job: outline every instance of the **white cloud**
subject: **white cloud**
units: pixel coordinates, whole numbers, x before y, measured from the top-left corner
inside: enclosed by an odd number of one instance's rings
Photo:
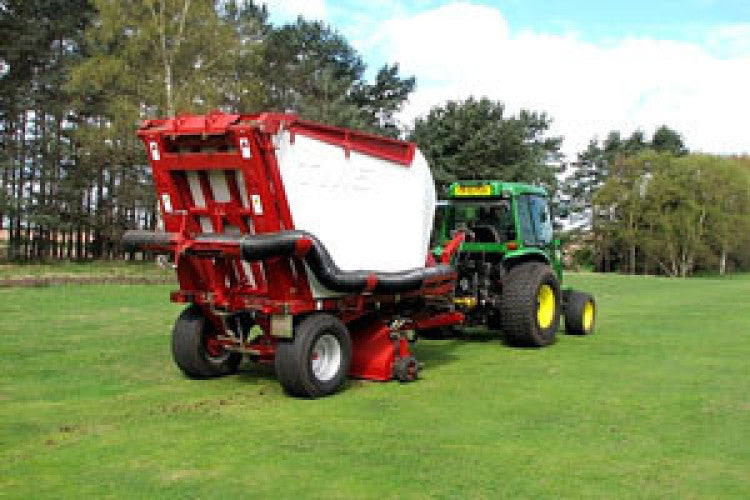
[[[743,24],[734,24],[721,26],[713,30],[709,33],[708,42],[709,46],[715,51],[720,54],[731,57],[750,53],[750,22]]]
[[[297,15],[301,15],[307,19],[312,20],[327,20],[327,10],[325,0],[263,0],[259,3],[266,5],[273,16],[286,20],[296,19]]]
[[[378,47],[389,60],[401,62],[403,73],[417,75],[418,88],[402,115],[408,121],[449,99],[482,96],[504,101],[512,112],[521,107],[548,112],[554,120],[553,131],[565,137],[564,151],[569,154],[583,149],[590,139],[614,129],[628,133],[639,128],[649,133],[663,123],[683,133],[690,149],[716,153],[750,152],[750,135],[745,124],[750,113],[750,50],[736,42],[745,32],[742,26],[716,33],[735,40],[730,57],[719,58],[696,43],[650,39],[623,39],[603,46],[583,41],[574,34],[554,35],[527,31],[513,34],[501,12],[495,8],[463,2],[457,2],[411,16],[392,19],[385,23],[375,38]]]

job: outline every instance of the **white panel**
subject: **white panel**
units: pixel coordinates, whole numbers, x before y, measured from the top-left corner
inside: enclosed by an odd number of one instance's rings
[[[236,261],[243,270],[248,279],[249,284],[255,288],[256,284],[252,270],[252,266],[248,262],[242,261]],[[241,232],[239,226],[225,225],[225,229],[224,234],[229,235],[236,236],[240,236]]]
[[[198,172],[192,170],[186,172],[186,176],[195,207],[202,208],[206,208],[206,203],[200,184]],[[203,233],[213,233],[213,227],[209,217],[201,217],[199,222]]]
[[[255,230],[254,224],[251,218],[249,217],[245,217],[244,220],[248,228],[248,231],[251,235],[256,233]]]
[[[237,169],[236,173],[235,178],[238,185],[238,191],[239,191],[243,207],[246,208],[250,207],[248,195],[245,183],[243,171]]]
[[[203,233],[213,233],[213,226],[209,217],[200,217],[200,223],[201,229]]]
[[[199,177],[197,171],[187,171],[186,174],[190,190],[195,206],[199,208],[206,208],[206,203],[201,189]]]
[[[252,266],[251,264],[243,260],[244,261],[239,261],[248,279],[249,284],[253,287],[257,287],[254,277]]]
[[[229,202],[231,198],[228,186],[225,172],[221,170],[209,170],[207,173],[214,200],[223,203]]]
[[[328,249],[338,266],[345,270],[398,271],[425,266],[434,214],[436,198],[434,184],[429,168],[423,156],[418,151],[411,165],[405,166],[352,151],[347,159],[342,148],[300,135],[296,135],[294,144],[290,144],[288,132],[283,132],[276,138],[278,143],[277,158],[291,212],[296,229],[306,230],[317,236]]]

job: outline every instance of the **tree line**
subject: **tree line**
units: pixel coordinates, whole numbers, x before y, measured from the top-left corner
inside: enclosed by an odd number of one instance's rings
[[[155,198],[145,154],[134,133],[142,119],[189,112],[202,113],[217,109],[228,112],[293,111],[308,119],[393,136],[400,134],[395,114],[415,87],[415,78],[401,76],[398,64],[386,64],[369,79],[362,58],[342,35],[324,23],[302,19],[277,28],[269,24],[267,8],[248,0],[136,0],[128,3],[114,0],[0,0],[0,229],[8,230],[7,258],[14,260],[121,258],[120,235],[128,228],[155,228]]]
[[[599,271],[616,271],[633,274],[655,274],[684,277],[699,272],[724,274],[731,270],[750,270],[750,157],[727,157],[690,152],[676,131],[662,125],[648,141],[642,132],[636,131],[626,139],[613,130],[604,141],[592,140],[587,149],[579,155],[560,191],[579,226],[569,234],[577,249],[574,259],[577,263]]]
[[[594,140],[568,164],[561,153],[562,138],[550,133],[551,118],[545,112],[523,109],[511,114],[503,102],[474,97],[437,106],[411,124],[398,123],[397,114],[416,87],[415,77],[402,76],[396,62],[369,73],[361,56],[341,34],[325,23],[300,19],[282,26],[270,25],[266,6],[247,0],[0,0],[0,228],[8,231],[7,259],[20,260],[121,258],[120,235],[128,228],[156,228],[155,197],[144,149],[133,133],[142,119],[221,110],[228,112],[292,111],[307,119],[412,140],[425,152],[440,190],[456,179],[498,179],[546,186],[560,215],[571,221],[564,228],[576,264],[599,270],[683,276],[705,270],[724,272],[750,269],[750,159],[691,154],[679,133],[663,125],[650,138],[639,130],[626,137],[616,131]]]

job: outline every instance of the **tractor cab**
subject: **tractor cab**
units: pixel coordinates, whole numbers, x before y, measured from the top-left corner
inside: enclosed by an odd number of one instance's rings
[[[547,193],[543,188],[524,184],[493,181],[464,181],[454,183],[449,187],[447,200],[439,202],[435,239],[435,254],[440,256],[446,244],[460,232],[464,234],[464,241],[459,249],[462,255],[479,255],[488,262],[500,262],[508,259],[539,260],[550,264],[561,279],[560,265],[556,250],[557,245],[553,237],[553,228]]]

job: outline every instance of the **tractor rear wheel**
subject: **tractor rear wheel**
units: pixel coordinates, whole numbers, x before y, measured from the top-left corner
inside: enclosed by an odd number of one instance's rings
[[[337,318],[329,314],[319,313],[305,317],[294,327],[294,338],[290,341],[280,341],[276,346],[275,365],[277,376],[286,392],[294,396],[315,398],[330,395],[340,390],[346,382],[352,355],[351,340],[346,326]]]
[[[595,325],[596,313],[596,307],[595,302],[592,296],[586,293],[578,291],[570,290],[565,295],[565,329],[567,334],[576,335],[587,335],[593,333]]]
[[[243,355],[225,350],[219,343],[214,329],[199,306],[191,305],[182,312],[175,323],[172,336],[172,353],[175,362],[184,374],[192,378],[211,378],[236,373]]]
[[[529,262],[519,264],[510,270],[503,284],[500,314],[502,330],[511,344],[540,347],[554,343],[560,320],[560,287],[558,278],[548,265],[538,262]]]

